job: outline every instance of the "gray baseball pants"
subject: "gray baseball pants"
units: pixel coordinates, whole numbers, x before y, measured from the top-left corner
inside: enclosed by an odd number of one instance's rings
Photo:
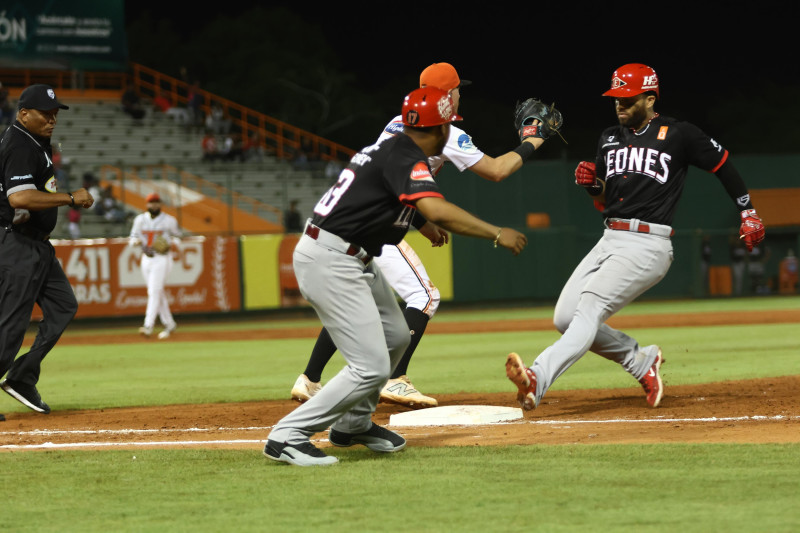
[[[356,256],[346,254],[349,244],[332,234],[322,231],[317,241],[305,234],[299,241],[293,254],[293,265],[301,293],[315,309],[323,325],[328,331],[347,364],[314,396],[279,421],[269,434],[269,440],[296,445],[309,440],[311,436],[332,426],[338,431],[349,433],[360,433],[368,430],[372,424],[371,417],[377,406],[380,392],[398,363],[410,341],[410,333],[401,309],[391,288],[374,261],[363,262],[363,250]]]
[[[554,312],[554,325],[564,335],[537,357],[532,368],[537,378],[536,406],[554,381],[581,358],[589,350],[619,364],[638,381],[652,365],[657,354],[657,349],[640,350],[637,340],[609,326],[604,322],[661,280],[666,274],[673,260],[672,244],[670,237],[625,231],[606,229],[602,238],[578,265],[563,288]]]

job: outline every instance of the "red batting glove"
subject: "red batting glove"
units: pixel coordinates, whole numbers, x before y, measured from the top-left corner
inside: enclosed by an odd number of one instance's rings
[[[596,185],[596,170],[595,163],[586,161],[581,161],[576,168],[575,175],[576,180],[575,183],[584,187],[592,187]]]
[[[765,236],[765,228],[760,218],[757,214],[755,209],[751,209],[741,211],[741,215],[742,221],[740,229],[740,239],[743,239],[746,247],[748,251],[752,251],[753,248],[764,240]]]

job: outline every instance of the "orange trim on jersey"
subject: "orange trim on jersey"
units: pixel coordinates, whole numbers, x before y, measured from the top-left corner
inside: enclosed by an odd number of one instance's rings
[[[422,286],[428,296],[428,302],[425,307],[425,308],[421,310],[423,313],[428,314],[428,310],[432,305],[434,300],[432,291],[430,289],[426,284],[423,277],[419,273],[417,269],[415,268],[413,263],[406,254],[404,254],[401,246],[397,245],[397,249],[401,256],[402,256],[409,267],[414,273],[421,286]]]
[[[417,193],[412,195],[408,195],[404,194],[399,196],[399,200],[403,203],[407,204],[415,201],[421,198],[426,197],[432,197],[445,198],[441,193],[434,191],[424,191],[426,192]]]
[[[709,172],[713,173],[717,173],[716,172],[726,161],[728,157],[728,152],[726,149],[721,161]]]

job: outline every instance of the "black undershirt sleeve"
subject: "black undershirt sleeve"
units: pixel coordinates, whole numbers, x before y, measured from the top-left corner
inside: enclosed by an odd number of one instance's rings
[[[422,214],[419,213],[419,211],[415,210],[413,218],[411,224],[418,230],[425,225],[427,221]]]
[[[728,160],[714,173],[720,181],[728,194],[734,201],[740,211],[746,209],[753,209],[747,188],[741,176],[732,163]]]

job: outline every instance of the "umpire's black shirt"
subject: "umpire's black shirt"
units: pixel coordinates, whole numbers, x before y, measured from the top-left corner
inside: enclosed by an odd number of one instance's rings
[[[0,136],[0,221],[4,227],[10,224],[14,217],[14,208],[9,204],[8,195],[27,189],[33,189],[53,193],[57,191],[50,138],[32,134],[17,120]],[[51,233],[56,226],[58,211],[57,206],[47,209],[30,212],[31,218],[25,225],[46,234]]]

